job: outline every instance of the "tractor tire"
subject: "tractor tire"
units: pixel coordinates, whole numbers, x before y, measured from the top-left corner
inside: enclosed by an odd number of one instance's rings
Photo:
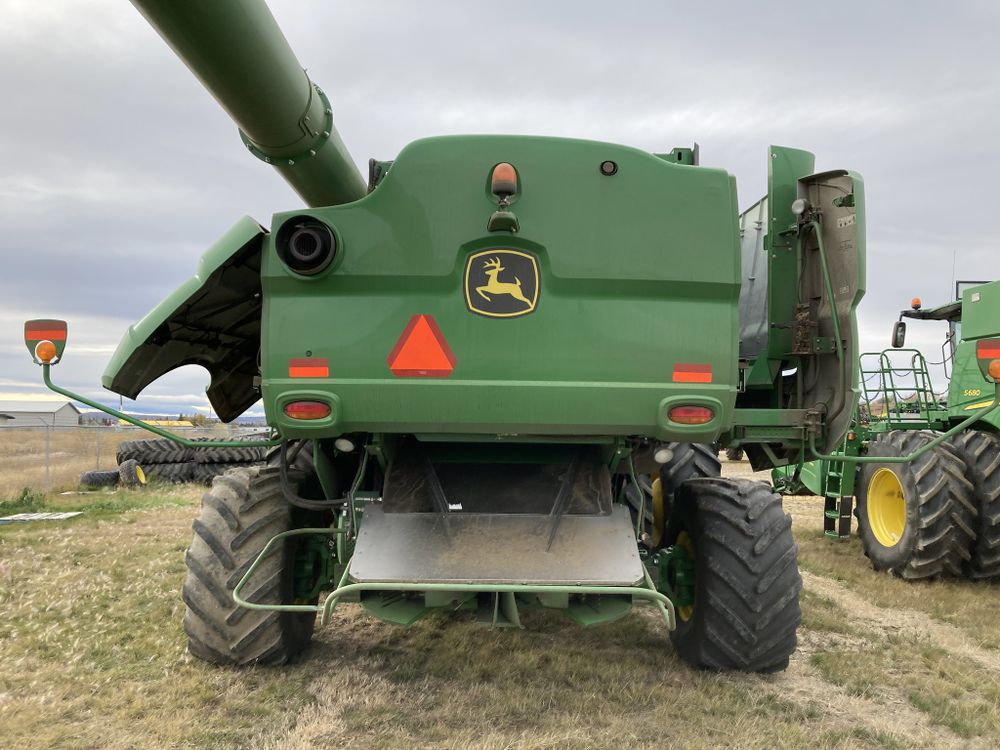
[[[239,467],[241,465],[228,463],[195,463],[192,467],[192,481],[210,486],[215,478],[223,475],[230,469]]]
[[[744,449],[740,447],[728,448],[725,450],[725,454],[728,461],[735,462],[743,460],[744,456]]]
[[[1000,577],[1000,438],[996,434],[975,430],[965,430],[949,442],[967,466],[966,477],[972,482],[974,500],[978,514],[976,525],[976,538],[970,550],[970,559],[963,565],[966,576],[972,579],[987,579]]]
[[[673,450],[673,458],[660,467],[659,476],[665,499],[672,497],[682,484],[692,478],[717,477],[721,476],[721,464],[714,446],[709,444],[687,443],[670,443],[666,446]]]
[[[164,439],[141,440],[127,441],[119,444],[116,454],[117,462],[120,465],[128,460],[136,460],[141,465],[176,463],[186,462],[190,459],[189,449],[171,440]]]
[[[146,477],[155,479],[161,482],[174,483],[184,483],[192,480],[194,464],[191,462],[184,462],[180,463],[171,463],[149,464],[145,466]]]
[[[801,621],[799,594],[802,584],[797,565],[797,547],[792,538],[790,516],[784,513],[780,499],[765,483],[742,479],[705,478],[689,480],[678,494],[674,545],[694,560],[694,596],[692,605],[677,607],[677,626],[670,636],[681,659],[698,669],[772,673],[785,669],[797,645],[796,631]]]
[[[278,471],[259,467],[235,468],[214,480],[211,490],[204,495],[201,512],[193,527],[193,541],[186,555],[187,577],[181,594],[186,608],[183,625],[188,637],[188,650],[195,657],[214,664],[235,666],[284,664],[306,648],[312,637],[316,614],[249,610],[236,605],[232,598],[233,590],[270,539],[277,534],[292,529],[291,508],[284,499]],[[247,589],[245,599],[258,603],[272,604],[291,603],[293,590],[295,538],[287,540],[281,553],[272,554],[263,561]]]
[[[119,472],[116,470],[97,470],[85,472],[81,475],[79,482],[80,486],[92,487],[94,488],[116,486],[119,480]]]
[[[119,465],[118,472],[121,484],[127,487],[133,487],[142,486],[147,483],[145,472],[135,459],[129,459]]]
[[[968,563],[976,536],[977,515],[972,485],[966,477],[966,464],[951,446],[942,444],[907,464],[873,463],[863,464],[858,477],[855,514],[864,551],[876,571],[887,571],[906,579],[924,579],[947,575],[961,576],[964,565]],[[885,433],[870,443],[868,456],[896,457],[908,455],[934,438],[936,434],[930,431],[898,430]]]
[[[659,482],[658,493],[654,495],[652,506],[656,520],[653,525],[661,534],[654,534],[655,539],[658,535],[661,541],[666,522],[670,516],[673,503],[677,492],[684,483],[691,479],[721,476],[721,463],[718,456],[718,452],[714,445],[693,443],[671,443],[667,446],[673,451],[673,458],[661,466],[659,472]]]
[[[191,457],[197,464],[249,464],[261,462],[265,459],[266,450],[261,447],[251,447],[215,447],[195,448],[191,449]]]
[[[663,532],[677,490],[688,479],[703,477],[718,477],[721,473],[721,466],[714,444],[676,443],[665,444],[673,453],[671,460],[660,466],[658,479],[654,480],[645,475],[639,475],[638,480],[644,496],[642,503],[644,512],[641,528],[651,550],[662,547]],[[625,497],[631,509],[633,525],[636,523],[640,504],[640,497],[635,485],[629,482],[625,490]]]

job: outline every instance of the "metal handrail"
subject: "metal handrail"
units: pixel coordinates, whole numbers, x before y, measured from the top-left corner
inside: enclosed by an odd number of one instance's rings
[[[321,625],[327,624],[335,608],[344,596],[365,591],[398,591],[421,592],[432,591],[500,593],[626,595],[652,602],[658,609],[669,629],[674,630],[676,621],[673,604],[667,596],[657,591],[647,570],[643,565],[644,586],[611,586],[589,585],[439,583],[395,582],[347,583],[350,567],[346,567],[336,587],[326,598],[322,604],[263,604],[251,602],[243,598],[243,590],[265,559],[288,537],[314,534],[331,536],[346,533],[347,528],[304,528],[279,533],[270,539],[233,590],[233,600],[238,606],[257,611],[302,612],[322,612]]]
[[[232,447],[272,447],[280,444],[281,440],[277,438],[262,440],[196,440],[185,438],[126,414],[111,407],[106,406],[53,383],[50,376],[50,364],[42,364],[42,370],[44,383],[50,390],[110,415],[189,448]]]

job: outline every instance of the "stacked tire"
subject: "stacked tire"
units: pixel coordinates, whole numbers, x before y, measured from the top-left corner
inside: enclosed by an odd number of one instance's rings
[[[213,479],[226,473],[229,469],[239,467],[247,467],[261,464],[265,460],[266,448],[249,447],[211,447],[191,449],[192,461],[192,480],[205,485],[211,485]]]
[[[214,477],[222,475],[230,468],[253,466],[261,463],[264,459],[265,449],[251,446],[220,448],[216,447],[194,448],[186,447],[167,439],[148,439],[122,442],[118,447],[117,458],[120,467],[133,460],[141,467],[147,478],[169,483],[198,482],[209,486]],[[202,442],[212,438],[201,438]]]

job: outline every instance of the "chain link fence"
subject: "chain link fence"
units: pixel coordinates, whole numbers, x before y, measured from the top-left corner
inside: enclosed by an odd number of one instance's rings
[[[156,436],[140,428],[112,426],[90,426],[82,425],[70,427],[40,425],[8,426],[0,427],[0,498],[12,497],[25,488],[46,492],[76,489],[81,475],[86,471],[115,469],[117,465],[116,455],[119,444],[128,441],[152,439]],[[234,428],[221,425],[207,428],[176,428],[177,433],[189,438],[233,439],[262,433],[262,429]]]

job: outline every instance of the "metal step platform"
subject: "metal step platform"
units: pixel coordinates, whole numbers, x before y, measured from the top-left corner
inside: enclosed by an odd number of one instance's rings
[[[633,586],[645,579],[628,508],[616,506],[609,515],[562,515],[555,526],[553,515],[494,513],[387,513],[376,503],[366,507],[348,574],[357,583],[395,582],[418,583],[580,585]]]

